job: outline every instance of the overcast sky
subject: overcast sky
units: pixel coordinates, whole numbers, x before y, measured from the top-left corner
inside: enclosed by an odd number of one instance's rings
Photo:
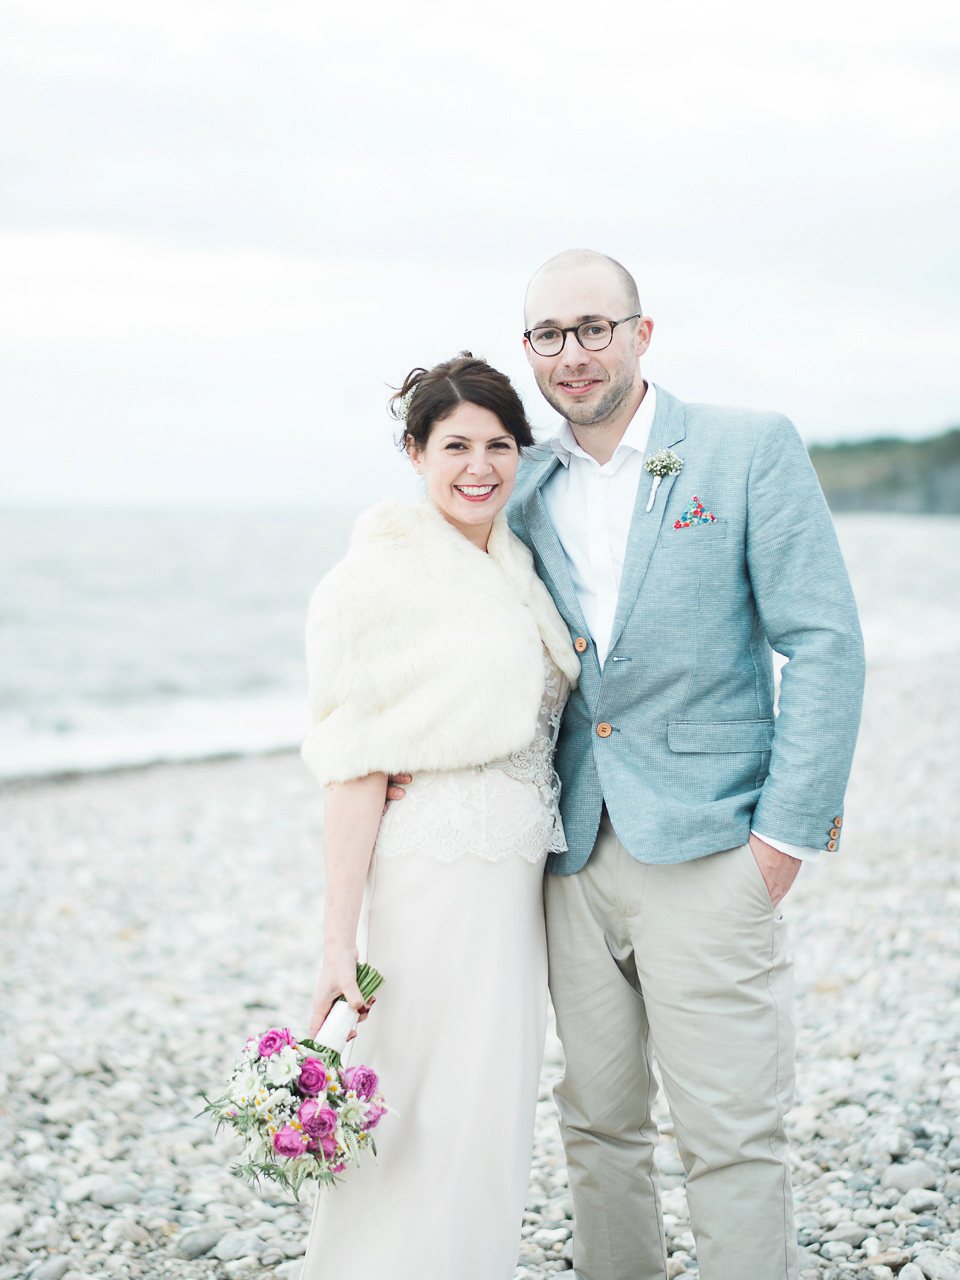
[[[814,0],[788,6],[765,0],[622,0],[455,3],[289,0],[4,0],[0,29],[3,201],[0,223],[0,410],[4,440],[0,500],[145,502],[368,501],[408,487],[406,467],[392,449],[384,398],[412,364],[429,364],[467,347],[515,375],[535,424],[547,434],[556,419],[539,398],[520,350],[522,288],[540,261],[580,244],[615,255],[633,271],[656,329],[643,372],[684,399],[742,403],[788,412],[808,441],[936,432],[960,421],[960,7],[940,0]]]

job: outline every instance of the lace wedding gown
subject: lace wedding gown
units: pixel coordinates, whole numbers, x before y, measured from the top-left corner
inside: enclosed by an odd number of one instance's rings
[[[378,1162],[347,1169],[342,1184],[318,1197],[301,1280],[511,1280],[517,1262],[521,1219],[528,1183],[545,1026],[547,969],[542,900],[543,863],[548,850],[566,848],[557,808],[558,786],[551,756],[569,686],[545,654],[546,674],[536,740],[528,749],[478,768],[418,775],[382,820],[367,886],[359,950],[386,975],[375,1006],[353,1043],[351,1061],[374,1067],[391,1111],[377,1127]]]

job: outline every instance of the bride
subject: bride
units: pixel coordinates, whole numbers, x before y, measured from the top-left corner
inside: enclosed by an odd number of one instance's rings
[[[385,502],[360,517],[346,558],[322,581],[312,601],[307,633],[312,724],[302,755],[321,784],[328,786],[324,838],[326,881],[324,949],[311,1026],[316,1031],[338,994],[366,1014],[354,974],[358,958],[367,959],[386,975],[375,1009],[353,1043],[353,1060],[375,1068],[391,1111],[377,1127],[378,1163],[368,1163],[318,1199],[301,1280],[511,1280],[516,1263],[529,1171],[545,1024],[546,962],[541,883],[546,852],[565,848],[551,758],[563,705],[580,669],[565,626],[533,569],[530,552],[509,530],[503,510],[513,490],[521,449],[534,443],[521,403],[507,377],[464,352],[458,359],[410,373],[392,404],[404,423],[402,443],[426,487],[420,505]],[[388,774],[413,774],[404,802],[384,808]]]

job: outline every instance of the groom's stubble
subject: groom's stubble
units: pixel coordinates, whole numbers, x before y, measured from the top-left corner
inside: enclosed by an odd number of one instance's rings
[[[575,427],[587,429],[604,427],[619,412],[633,392],[635,384],[634,371],[635,361],[630,361],[612,375],[593,366],[582,370],[573,370],[561,367],[553,376],[558,378],[581,377],[602,377],[609,383],[599,401],[593,406],[562,403],[551,384],[551,376],[535,370],[535,375],[540,392],[551,407]]]

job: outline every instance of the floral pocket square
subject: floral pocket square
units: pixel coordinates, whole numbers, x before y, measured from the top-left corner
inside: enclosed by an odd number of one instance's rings
[[[686,528],[701,524],[714,522],[717,518],[710,512],[705,510],[703,505],[698,497],[694,496],[686,509],[676,521],[673,527],[677,529]]]

